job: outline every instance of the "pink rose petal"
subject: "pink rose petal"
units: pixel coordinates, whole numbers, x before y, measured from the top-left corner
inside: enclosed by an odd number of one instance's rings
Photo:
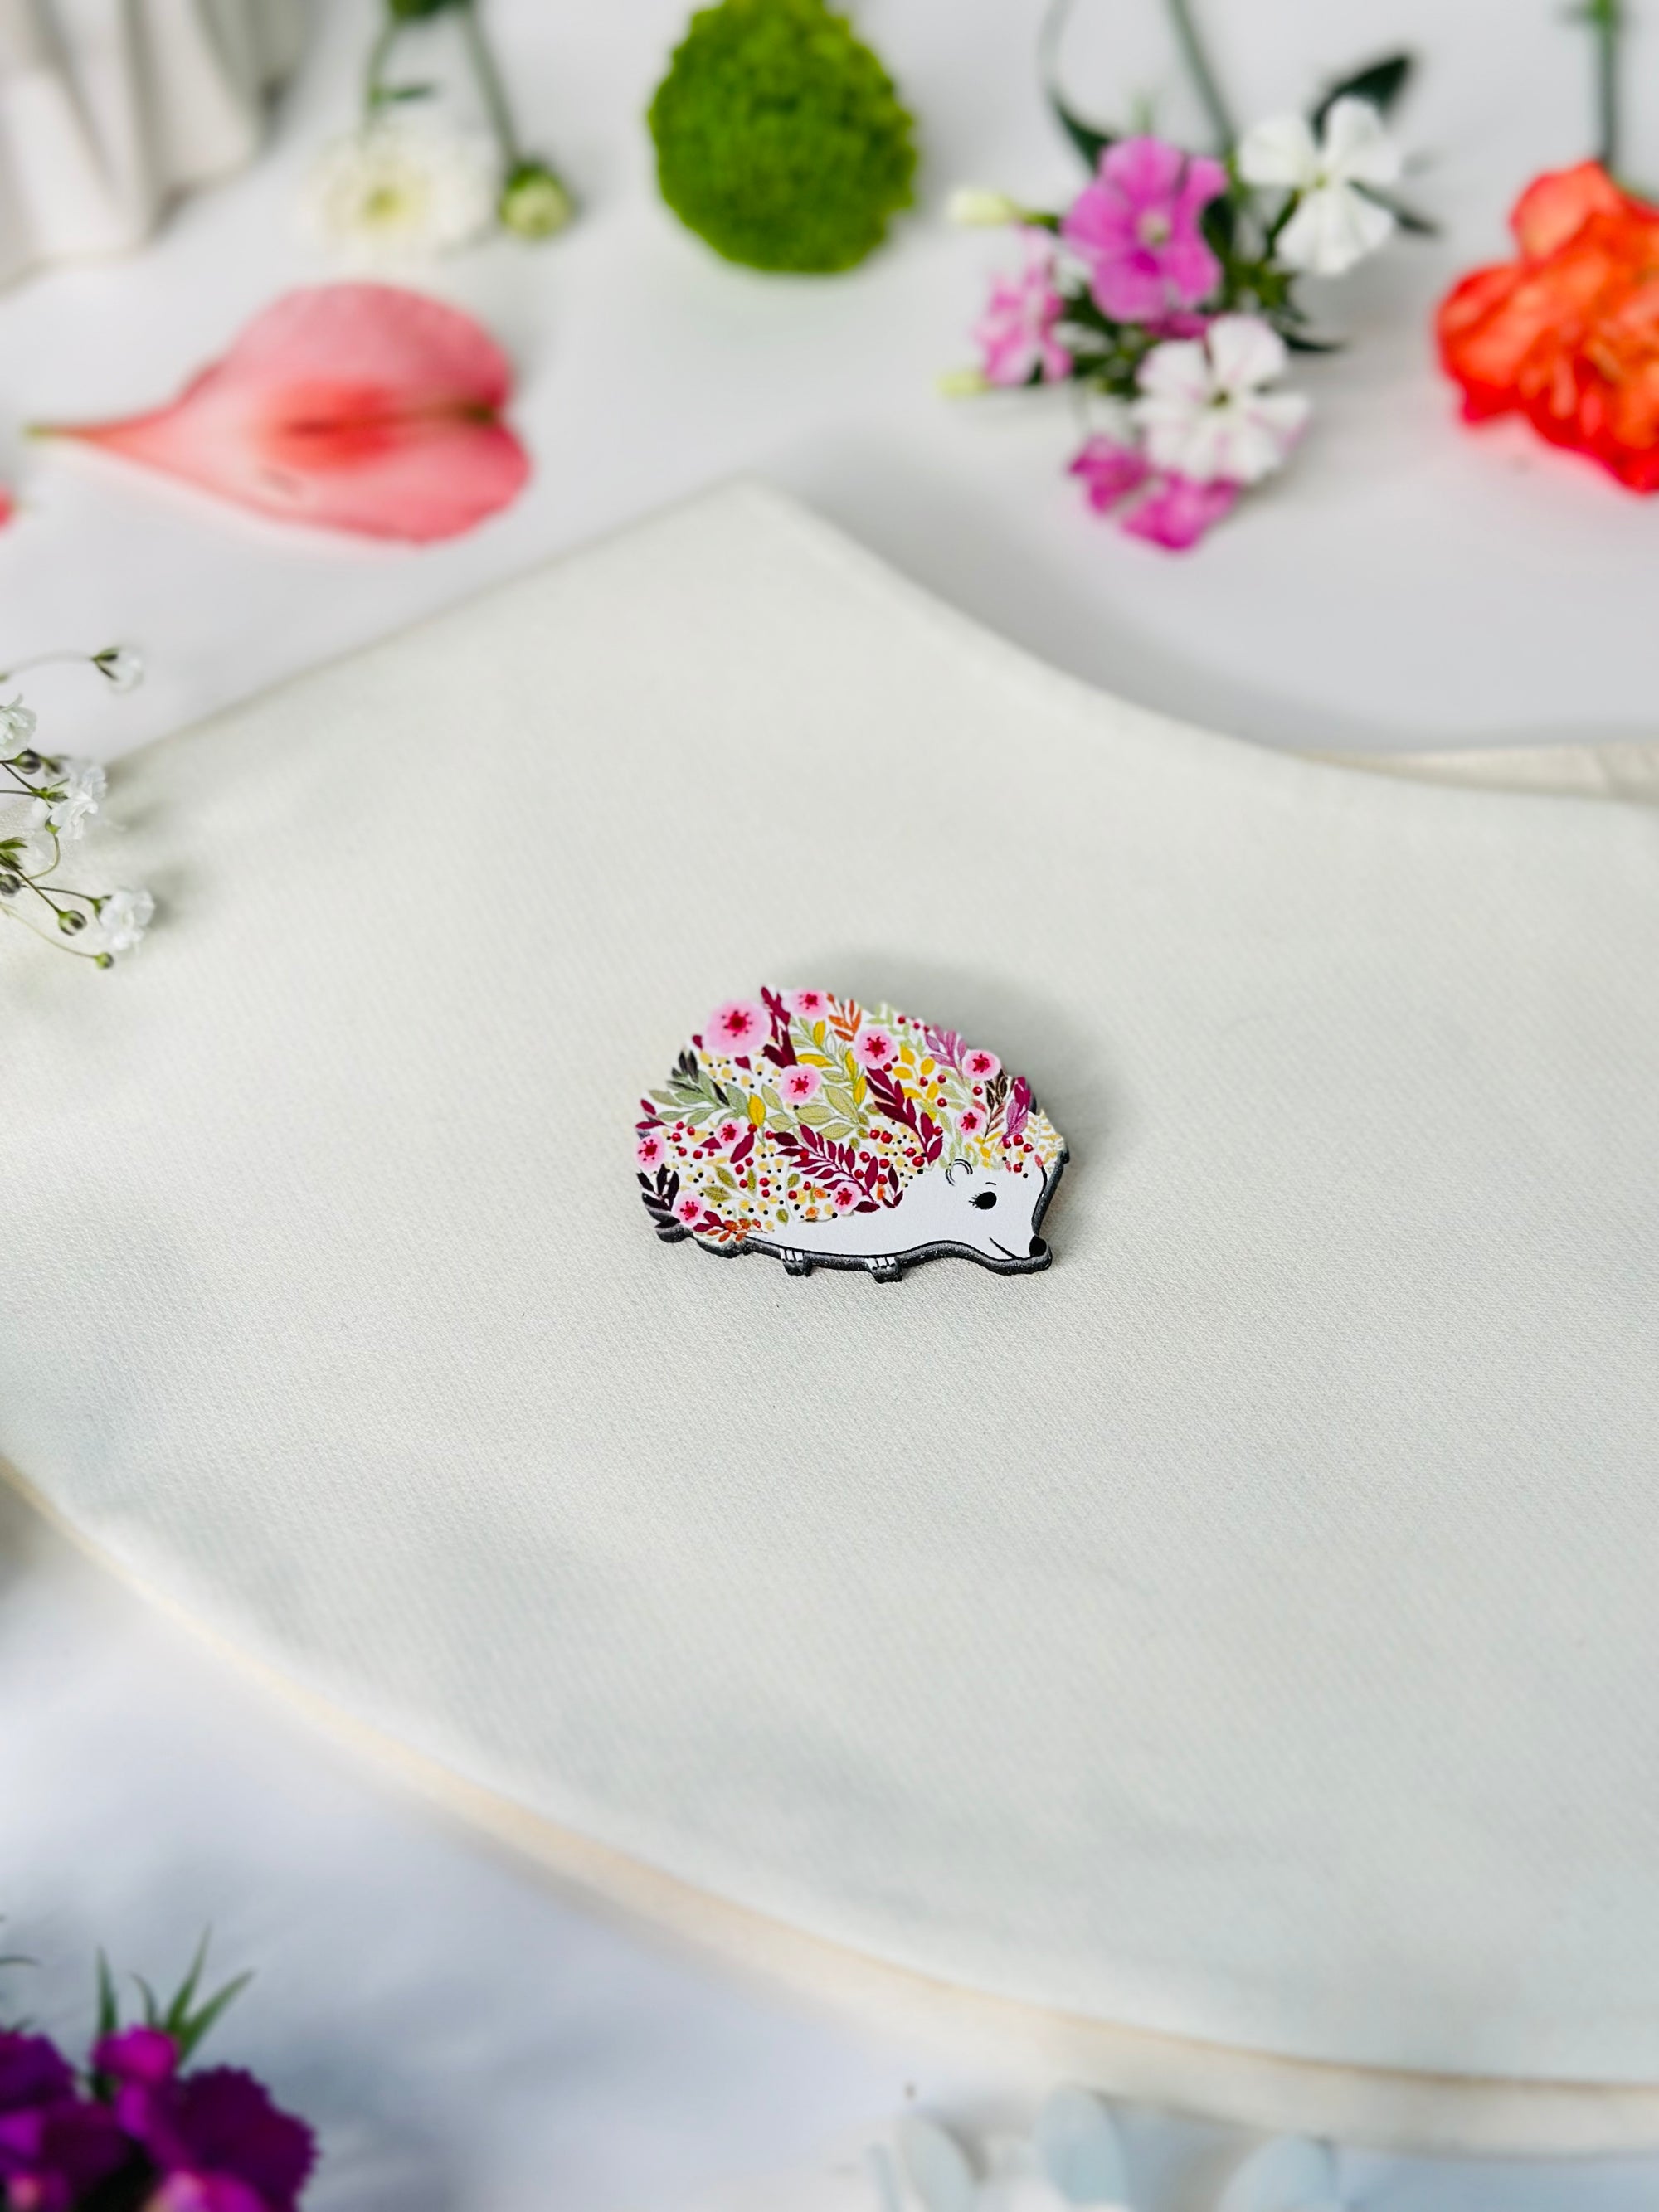
[[[96,446],[270,515],[372,537],[426,544],[464,532],[512,501],[531,469],[524,447],[500,416],[513,391],[512,368],[494,339],[468,316],[435,300],[392,286],[351,283],[288,293],[253,319],[223,360],[198,375],[174,403],[152,412],[106,423],[46,426],[48,432]]]

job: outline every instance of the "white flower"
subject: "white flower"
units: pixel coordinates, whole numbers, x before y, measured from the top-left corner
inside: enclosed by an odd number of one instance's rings
[[[18,699],[8,703],[0,702],[0,757],[5,757],[30,749],[37,722],[37,716]]]
[[[325,149],[313,166],[302,204],[309,226],[324,241],[368,261],[445,252],[471,242],[489,224],[494,212],[497,184],[496,164],[483,143],[428,118],[383,117]]]
[[[877,2172],[884,2171],[886,2200],[918,2212],[1069,2212],[1069,2207],[1088,2205],[1102,2212],[1127,2212],[1127,2194],[1121,2141],[1109,2108],[1088,2092],[1069,2088],[1054,2092],[1040,2112],[1031,2137],[994,2136],[981,2144],[980,2160],[972,2160],[955,2135],[916,2114],[907,2114],[893,2131],[896,2160],[878,2150]]]
[[[155,902],[149,890],[122,888],[104,896],[99,915],[98,950],[112,955],[136,950],[155,915]]]
[[[58,762],[46,788],[52,793],[46,818],[62,838],[75,839],[82,836],[86,822],[97,812],[106,789],[106,774],[100,763],[69,757]]]
[[[1023,222],[1025,212],[1018,204],[1000,191],[976,186],[963,186],[952,191],[946,205],[947,220],[956,225],[967,228],[999,227]]]
[[[1340,276],[1382,245],[1394,230],[1395,216],[1359,187],[1388,187],[1401,176],[1401,155],[1373,104],[1347,96],[1332,104],[1317,144],[1307,121],[1291,113],[1261,123],[1247,133],[1237,150],[1240,177],[1252,185],[1287,188],[1292,195],[1292,212],[1275,240],[1278,258],[1291,270],[1320,276]]]
[[[125,693],[135,689],[143,680],[144,671],[143,658],[137,647],[127,645],[118,645],[92,655],[93,665],[117,692]]]
[[[9,865],[30,878],[49,874],[58,858],[56,842],[43,831],[46,809],[42,802],[32,803],[21,833],[10,822],[6,826],[7,841],[11,848]]]
[[[1222,315],[1212,320],[1202,339],[1169,341],[1153,349],[1140,367],[1139,393],[1131,410],[1152,465],[1202,484],[1219,481],[1244,484],[1257,483],[1280,466],[1305,424],[1310,402],[1301,394],[1263,389],[1284,371],[1287,356],[1283,341],[1264,321],[1248,315]]]

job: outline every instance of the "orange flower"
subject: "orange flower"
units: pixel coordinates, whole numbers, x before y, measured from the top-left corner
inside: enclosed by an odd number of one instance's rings
[[[1522,252],[1518,261],[1473,271],[1455,287],[1439,308],[1437,332],[1443,364],[1463,390],[1465,416],[1474,421],[1510,410],[1522,411],[1543,437],[1593,457],[1634,491],[1659,491],[1659,210],[1624,193],[1595,161],[1537,178],[1516,203],[1510,222]]]

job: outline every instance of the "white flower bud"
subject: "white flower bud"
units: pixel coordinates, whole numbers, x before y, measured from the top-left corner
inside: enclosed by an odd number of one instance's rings
[[[142,682],[144,672],[143,657],[137,648],[129,645],[118,645],[93,655],[93,665],[118,693],[131,691]]]
[[[1008,195],[987,188],[964,185],[952,191],[946,204],[947,219],[957,226],[969,228],[995,228],[1024,222],[1026,211]]]

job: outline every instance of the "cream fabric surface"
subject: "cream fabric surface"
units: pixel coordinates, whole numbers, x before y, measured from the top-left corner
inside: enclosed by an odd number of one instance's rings
[[[771,495],[743,488],[702,502],[149,752],[125,781],[123,874],[157,883],[168,913],[141,959],[107,978],[0,939],[8,1265],[0,1279],[0,1451],[88,1540],[246,1651],[449,1772],[696,1890],[948,1984],[1156,2033],[1349,2065],[1618,2084],[1659,2081],[1659,1633],[1650,1571],[1659,1527],[1658,817],[1641,805],[1438,787],[1264,753],[1083,691],[946,613]],[[633,1102],[710,1004],[766,978],[828,983],[963,1028],[1025,1072],[1072,1146],[1045,1276],[1006,1279],[942,1262],[891,1288],[659,1245],[635,1195]]]

